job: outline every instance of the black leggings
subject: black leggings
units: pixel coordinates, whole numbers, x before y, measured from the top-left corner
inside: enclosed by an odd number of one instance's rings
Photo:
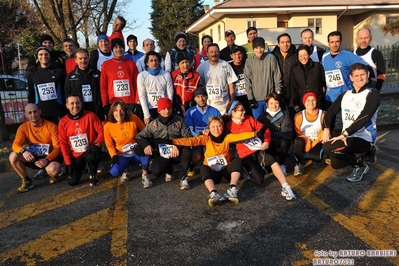
[[[156,157],[153,162],[152,169],[151,169],[154,176],[159,177],[166,173],[167,174],[173,175],[173,165],[176,164],[180,163],[181,164],[181,168],[179,176],[180,179],[186,175],[188,171],[190,160],[190,148],[188,147],[181,147],[183,148],[179,148],[180,154],[179,153],[180,156],[175,158],[171,158],[167,159],[160,156]]]
[[[74,186],[78,184],[81,178],[83,170],[86,168],[86,162],[92,175],[96,175],[97,173],[97,169],[100,162],[100,156],[101,158],[100,150],[99,148],[95,155],[92,153],[90,153],[90,150],[86,151],[85,153],[80,156],[76,158],[72,158],[72,173],[69,173],[70,177],[68,179],[68,184],[72,186]]]
[[[294,156],[296,163],[300,163],[302,160],[305,147],[305,141],[301,138],[297,137],[294,142]],[[322,143],[319,143],[309,151],[309,159],[315,162],[318,162],[322,160],[323,152],[323,147]]]
[[[242,166],[242,162],[240,158],[234,158],[227,167],[220,171],[216,171],[212,170],[209,166],[205,165],[202,165],[200,169],[201,171],[201,177],[204,183],[207,179],[212,179],[215,184],[219,184],[224,176],[227,180],[231,180],[231,173],[235,172],[239,172],[241,173]]]
[[[268,152],[274,156],[278,156],[279,160],[278,161],[280,165],[284,164],[285,162],[285,160],[288,154],[289,149],[291,145],[291,139],[281,138],[280,138],[275,141],[272,140],[269,147]]]
[[[323,149],[326,154],[331,158],[331,164],[332,168],[337,169],[344,167],[346,163],[354,167],[357,163],[357,158],[355,154],[365,153],[369,150],[371,146],[370,142],[367,141],[361,138],[351,137],[352,138],[347,138],[347,142],[348,146],[347,147],[341,139],[337,141],[332,144],[330,141],[324,144],[323,145]]]
[[[254,182],[257,184],[262,184],[264,180],[264,176],[266,172],[262,167],[261,164],[265,167],[270,168],[276,161],[274,157],[268,153],[263,151],[259,151],[255,153],[244,158],[242,158],[243,163],[243,167],[249,172],[250,172]]]

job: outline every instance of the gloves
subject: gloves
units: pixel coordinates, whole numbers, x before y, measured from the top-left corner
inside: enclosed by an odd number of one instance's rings
[[[75,170],[75,166],[72,164],[68,165],[66,165],[68,173],[69,173],[69,176],[72,176],[73,175]]]
[[[101,158],[100,148],[95,145],[93,145],[84,153],[84,157],[87,161],[100,160]]]
[[[110,165],[111,169],[114,164],[119,164],[119,156],[118,155],[114,155],[111,159],[111,167]]]
[[[173,144],[173,141],[168,139],[160,138],[154,138],[154,142],[156,145],[161,144]]]
[[[255,99],[251,99],[250,101],[249,99],[250,108],[255,109],[258,107],[258,104],[256,100]]]
[[[264,135],[267,129],[268,129],[268,125],[266,123],[258,132],[257,130],[256,136],[262,140],[264,139]]]

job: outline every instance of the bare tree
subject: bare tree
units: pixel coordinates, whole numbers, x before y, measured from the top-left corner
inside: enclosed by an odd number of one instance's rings
[[[93,32],[102,32],[106,33],[109,24],[115,12],[126,4],[128,0],[33,0],[33,2],[45,27],[55,40],[56,42],[61,43],[64,38],[70,37],[77,42],[79,32],[84,36],[86,47],[89,47],[89,36],[93,34]]]

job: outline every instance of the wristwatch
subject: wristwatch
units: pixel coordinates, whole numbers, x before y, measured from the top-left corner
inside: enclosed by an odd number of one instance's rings
[[[21,154],[23,154],[26,150],[27,149],[23,148],[18,152]]]
[[[343,137],[348,137],[348,135],[349,135],[347,131],[346,130],[341,133],[341,135],[345,136]]]

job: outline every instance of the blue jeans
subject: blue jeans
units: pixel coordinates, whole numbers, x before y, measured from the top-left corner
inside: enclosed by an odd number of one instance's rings
[[[111,175],[115,177],[121,175],[129,165],[131,165],[135,163],[141,163],[142,167],[142,169],[147,171],[151,156],[139,156],[135,154],[134,156],[130,157],[126,157],[118,155],[119,157],[119,163],[113,165],[109,172],[110,172]]]

